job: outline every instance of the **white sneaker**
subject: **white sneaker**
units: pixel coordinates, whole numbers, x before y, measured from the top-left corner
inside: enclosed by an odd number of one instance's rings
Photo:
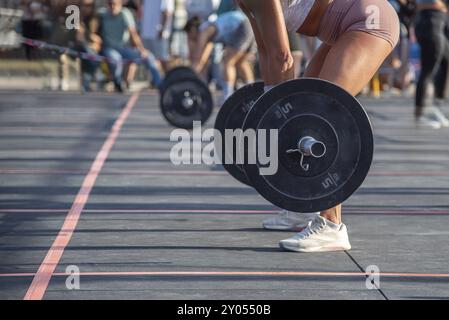
[[[315,219],[315,217],[320,213],[299,213],[291,212],[284,210],[279,214],[275,217],[268,219],[263,222],[263,227],[268,230],[287,231],[299,231],[307,227],[309,222]]]
[[[427,108],[427,112],[429,113],[439,121],[442,127],[449,127],[449,120],[441,110],[439,107],[435,106]]]
[[[310,222],[306,229],[289,239],[280,241],[280,247],[285,250],[299,252],[321,252],[342,251],[351,249],[346,226],[343,224],[336,230],[328,225],[327,220],[320,216],[316,216],[314,220]]]
[[[417,127],[422,128],[442,129],[442,125],[440,121],[434,116],[428,115],[426,114],[421,116],[416,119],[416,123]]]

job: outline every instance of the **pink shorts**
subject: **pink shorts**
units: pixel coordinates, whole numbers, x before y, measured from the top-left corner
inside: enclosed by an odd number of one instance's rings
[[[354,31],[361,31],[383,39],[389,42],[393,48],[397,45],[399,38],[400,27],[398,15],[394,9],[387,0],[334,0],[327,9],[321,23],[317,37],[326,44],[333,45],[343,33]]]

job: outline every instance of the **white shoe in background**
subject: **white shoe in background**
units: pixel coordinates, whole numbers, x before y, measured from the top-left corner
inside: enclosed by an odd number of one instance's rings
[[[416,119],[416,124],[418,128],[425,128],[440,129],[442,128],[442,124],[441,123],[435,116],[431,116],[431,115],[426,114],[421,116]]]
[[[427,108],[427,112],[434,117],[439,121],[442,127],[449,127],[449,120],[446,116],[441,110],[440,108],[436,106],[432,106],[432,107]]]

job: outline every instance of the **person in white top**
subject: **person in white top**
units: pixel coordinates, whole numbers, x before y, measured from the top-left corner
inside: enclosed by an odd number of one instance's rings
[[[262,75],[267,89],[280,83],[294,78],[294,68],[292,55],[289,46],[288,31],[310,36],[316,36],[323,42],[314,55],[305,72],[305,77],[312,77],[324,79],[333,82],[355,96],[366,86],[384,61],[391,54],[399,39],[399,21],[396,10],[385,0],[236,0],[250,20],[257,41]],[[280,247],[288,251],[305,252],[314,252],[348,250],[351,248],[346,227],[342,222],[342,206],[339,205],[309,217],[314,220],[304,224],[307,219],[300,214],[284,212],[280,216],[263,223],[266,228],[291,230],[301,227],[306,228],[292,238],[280,241]]]
[[[154,54],[156,58],[161,64],[164,70],[167,71],[167,65],[170,59],[169,40],[172,30],[173,17],[175,8],[175,0],[144,0],[143,9],[141,28],[141,34],[145,47]]]

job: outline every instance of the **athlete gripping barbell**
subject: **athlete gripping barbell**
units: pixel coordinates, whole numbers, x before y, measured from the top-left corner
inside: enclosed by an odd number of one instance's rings
[[[363,120],[363,109],[357,106],[356,100],[349,100],[348,95],[355,96],[363,89],[398,42],[399,34],[399,24],[397,14],[386,0],[263,0],[236,0],[249,18],[257,41],[262,75],[268,89],[283,82],[293,79],[294,68],[288,43],[287,30],[311,36],[318,36],[323,42],[310,63],[305,73],[306,77],[323,79],[328,81],[289,82],[272,90],[259,100],[251,110],[243,129],[262,127],[266,128],[272,125],[277,129],[277,124],[261,115],[263,111],[270,112],[275,103],[287,97],[280,96],[286,92],[305,98],[310,91],[316,92],[315,86],[326,91],[337,91],[336,95],[323,94],[328,98],[338,96],[336,105],[339,110],[333,112],[333,117],[340,115],[340,121],[344,121],[354,111]],[[280,216],[264,222],[265,228],[292,230],[303,227],[307,227],[294,237],[281,241],[280,246],[286,250],[308,252],[347,250],[351,248],[346,227],[341,220],[341,205],[336,203],[334,207],[325,209],[311,221],[300,214],[286,212]],[[259,185],[255,187],[266,197],[270,196],[271,181],[263,181],[263,177],[257,177],[256,166],[245,166],[245,170]],[[341,138],[338,134],[333,137],[332,126],[325,129],[329,140]],[[330,110],[332,104],[326,99],[325,110]],[[306,108],[312,108],[313,98],[306,103]],[[362,135],[369,131],[369,121],[366,130],[358,131]],[[282,201],[288,208],[292,207],[287,199]],[[288,129],[295,133],[294,140],[298,138],[296,130]],[[321,121],[321,127],[326,128],[325,121]],[[296,190],[278,190],[288,193]],[[300,112],[293,104],[294,112]],[[323,110],[313,113],[318,116]],[[318,118],[309,120],[319,122]],[[281,134],[279,144],[283,143]],[[314,107],[320,109],[320,103]],[[300,187],[307,189],[307,184]],[[331,175],[329,182],[333,183]],[[346,197],[336,197],[341,200]],[[332,152],[331,147],[327,151]]]

